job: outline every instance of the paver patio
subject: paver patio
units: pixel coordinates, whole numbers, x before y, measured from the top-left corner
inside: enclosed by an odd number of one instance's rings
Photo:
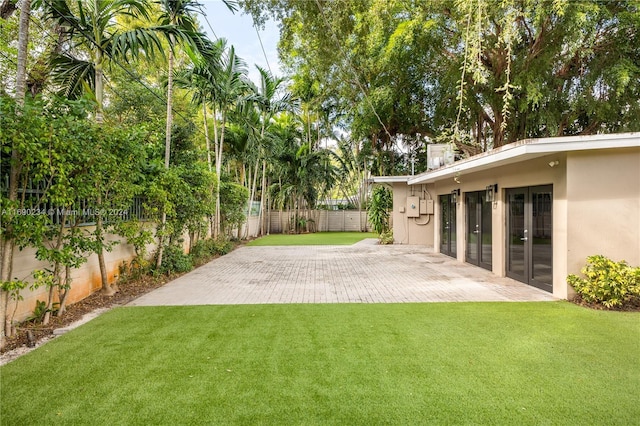
[[[368,239],[351,246],[309,246],[241,247],[131,302],[130,306],[233,304],[316,303],[390,303],[413,302],[508,301],[547,301],[556,300],[551,294],[508,278],[500,278],[483,269],[462,263],[422,246],[390,245],[377,245],[375,239]]]

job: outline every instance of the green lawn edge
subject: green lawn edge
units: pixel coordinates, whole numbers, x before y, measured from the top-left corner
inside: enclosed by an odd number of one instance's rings
[[[291,246],[314,245],[351,245],[368,238],[377,238],[377,234],[369,232],[316,232],[318,233],[294,234],[271,234],[258,238],[247,243],[247,246]]]

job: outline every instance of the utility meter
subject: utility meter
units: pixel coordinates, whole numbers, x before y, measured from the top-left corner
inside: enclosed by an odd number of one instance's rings
[[[419,197],[407,197],[407,217],[418,217],[420,216],[419,207]]]

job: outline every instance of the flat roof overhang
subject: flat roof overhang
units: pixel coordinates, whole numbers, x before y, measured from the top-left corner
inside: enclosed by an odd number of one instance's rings
[[[371,183],[407,183],[407,181],[412,177],[410,176],[374,176],[367,180]]]
[[[451,178],[462,173],[476,172],[533,159],[555,153],[575,151],[640,147],[640,132],[632,133],[609,134],[582,136],[560,137],[537,139],[528,139],[516,142],[454,163],[450,165],[414,176],[405,176],[408,185],[414,185],[432,183],[444,179]],[[376,181],[382,177],[375,177]],[[399,180],[393,182],[403,182]]]

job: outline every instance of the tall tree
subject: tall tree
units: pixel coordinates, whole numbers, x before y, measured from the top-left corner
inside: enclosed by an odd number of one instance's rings
[[[280,91],[285,78],[274,77],[269,71],[257,66],[260,76],[260,81],[259,86],[252,85],[253,95],[249,98],[257,108],[260,115],[260,124],[258,145],[257,149],[262,162],[261,192],[259,216],[259,220],[260,226],[259,231],[260,235],[264,235],[265,227],[264,221],[265,213],[265,200],[267,193],[268,182],[267,181],[267,159],[266,132],[268,132],[275,114],[291,109],[293,105],[291,101],[291,97],[289,93]],[[254,179],[258,178],[256,173]],[[251,205],[253,200],[248,204]]]
[[[397,0],[347,0],[338,2],[295,0],[243,0],[240,4],[260,22],[270,15],[281,22],[280,54],[292,72],[299,75],[310,73],[321,85],[322,103],[332,109],[332,116],[356,136],[369,139],[377,151],[395,151],[402,143],[416,149],[424,145],[426,138],[453,141],[468,155],[523,138],[636,130],[640,128],[638,96],[640,71],[637,46],[640,39],[640,9],[635,1],[546,1],[533,2],[485,0],[447,0],[435,2],[409,2]]]
[[[216,189],[216,209],[214,227],[214,237],[217,237],[220,231],[220,188],[227,121],[232,111],[237,108],[241,109],[247,90],[247,72],[245,62],[237,56],[234,47],[230,45],[223,57],[223,65],[215,77],[215,83],[213,87],[213,100],[212,107],[215,118],[213,122],[214,128],[214,143],[215,169],[217,182]],[[220,41],[223,45],[227,42]]]
[[[165,146],[165,168],[168,169],[170,164],[171,138],[171,132],[173,120],[173,113],[172,109],[173,97],[174,59],[174,49],[180,44],[189,51],[193,51],[205,56],[210,49],[206,36],[198,31],[198,27],[195,15],[200,9],[200,4],[193,0],[158,0],[161,7],[161,13],[159,22],[162,28],[171,27],[179,30],[182,37],[178,40],[176,33],[170,32],[166,34],[170,49],[168,56],[167,85],[167,112]],[[163,246],[163,235],[161,231],[157,256],[156,265],[159,268],[162,262]],[[234,2],[229,0],[222,0],[230,10],[235,11]],[[162,212],[161,229],[166,225],[166,212]]]
[[[31,8],[30,1],[23,0],[20,7],[19,40],[18,45],[17,68],[15,88],[16,114],[21,116],[25,100],[25,86],[27,74],[27,57]],[[13,227],[10,223],[5,226],[5,230],[2,234],[0,250],[0,284],[12,280],[13,258],[15,243],[13,236]],[[8,208],[17,208],[15,204],[18,198],[18,180],[20,156],[16,145],[17,141],[12,140],[8,193]],[[4,345],[5,336],[11,335],[11,323],[7,324],[8,296],[6,291],[0,289],[0,317],[3,321],[2,331],[0,335],[0,348]]]
[[[65,0],[55,0],[43,3],[48,15],[62,27],[74,47],[73,51],[61,55],[53,61],[57,74],[55,78],[63,94],[70,98],[79,98],[88,87],[95,100],[95,122],[100,126],[104,121],[104,69],[110,61],[126,60],[129,55],[137,56],[142,50],[149,55],[162,48],[155,31],[139,27],[124,31],[117,23],[118,16],[134,16],[149,20],[149,10],[146,2],[137,0],[117,0],[113,1],[95,0],[79,2],[71,8]],[[103,291],[108,294],[114,294],[114,289],[109,285],[104,256],[103,218],[99,215],[96,219],[95,237],[98,243],[96,247]],[[104,201],[100,195],[97,199],[98,205]]]

